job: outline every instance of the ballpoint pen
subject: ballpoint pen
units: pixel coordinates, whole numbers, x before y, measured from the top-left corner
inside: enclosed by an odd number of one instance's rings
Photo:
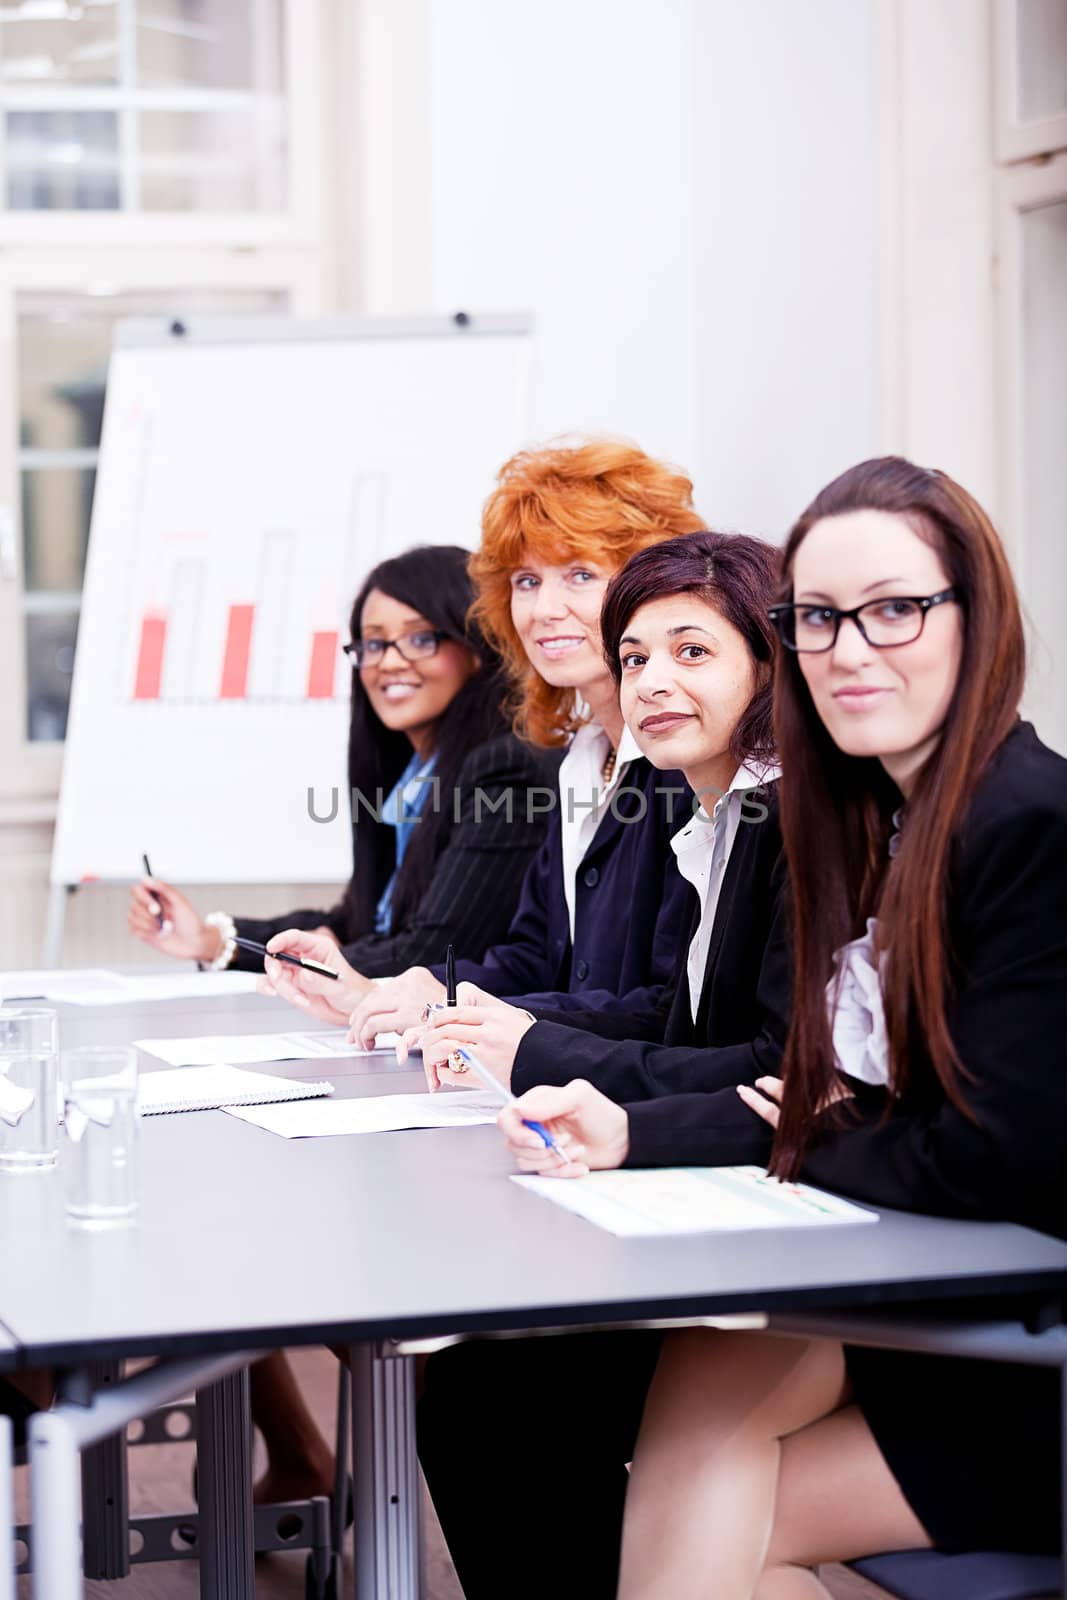
[[[236,937],[234,943],[241,949],[285,963],[301,967],[323,977],[339,980],[339,973],[319,963],[297,957],[282,951],[268,951],[265,945],[257,941],[242,937]]]
[[[446,998],[444,1002],[432,1003],[426,1010],[427,1021],[430,1014],[444,1007],[454,1007],[458,1005],[454,949],[450,942],[446,948],[445,975]],[[452,1070],[462,1073],[467,1070],[458,1051],[453,1051],[449,1057],[449,1064]]]
[[[517,1097],[508,1090],[472,1052],[466,1048],[460,1048],[455,1053],[462,1057],[470,1069],[474,1071],[485,1087],[494,1092],[504,1105],[512,1105],[517,1103]],[[552,1151],[563,1164],[569,1163],[573,1158],[564,1152],[553,1136],[543,1124],[535,1120],[523,1118],[523,1125],[529,1128],[541,1138],[546,1147]]]
[[[158,926],[161,932],[165,924],[165,917],[162,909],[157,900],[157,909],[156,914]],[[152,878],[152,874],[147,854],[143,852],[142,857],[144,870],[146,877]]]

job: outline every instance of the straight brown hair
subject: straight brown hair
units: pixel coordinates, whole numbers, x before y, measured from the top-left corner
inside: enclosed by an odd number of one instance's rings
[[[770,1169],[783,1178],[796,1177],[817,1121],[837,1081],[826,994],[836,950],[862,933],[868,918],[878,915],[880,947],[887,953],[882,980],[889,1052],[891,1095],[906,1088],[913,1055],[925,1055],[950,1102],[970,1116],[961,1083],[968,1075],[954,1048],[946,1017],[954,983],[946,917],[946,890],[955,838],[971,797],[992,756],[1016,723],[1026,670],[1025,642],[1017,592],[1002,544],[988,516],[970,495],[943,472],[923,469],[897,456],[867,461],[843,473],[817,495],[792,528],[783,553],[783,600],[792,600],[792,575],[797,551],[815,522],[864,509],[901,516],[939,552],[962,611],[963,639],[959,674],[938,743],[913,784],[899,850],[890,863],[888,844],[900,795],[877,759],[848,756],[835,745],[815,710],[795,653],[780,647],[774,694],[774,724],[781,765],[780,816],[791,887],[794,999],[782,1070],[786,1086]],[[843,1102],[823,1114],[839,1124],[847,1115]]]

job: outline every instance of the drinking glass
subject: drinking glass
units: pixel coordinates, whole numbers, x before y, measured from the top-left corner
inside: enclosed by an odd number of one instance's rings
[[[58,1134],[56,1100],[56,1053],[57,1013],[51,1009],[0,1006],[0,1171],[27,1173],[53,1168],[57,1160]]]
[[[60,1073],[65,1132],[66,1210],[70,1219],[84,1225],[108,1225],[128,1221],[136,1212],[137,1052],[132,1046],[86,1046],[62,1053]]]

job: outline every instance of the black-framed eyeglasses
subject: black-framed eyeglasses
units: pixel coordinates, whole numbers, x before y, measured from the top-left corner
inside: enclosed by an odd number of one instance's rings
[[[790,603],[773,606],[768,613],[785,647],[797,653],[822,653],[834,648],[842,621],[852,620],[865,641],[873,648],[885,649],[913,642],[922,633],[927,615],[933,607],[959,599],[956,588],[950,587],[929,596],[887,596],[850,609],[802,603]]]
[[[343,645],[343,650],[357,668],[382,664],[390,647],[394,648],[404,661],[411,662],[435,656],[441,643],[450,636],[442,630],[420,629],[403,634],[394,639],[372,637],[356,639]]]

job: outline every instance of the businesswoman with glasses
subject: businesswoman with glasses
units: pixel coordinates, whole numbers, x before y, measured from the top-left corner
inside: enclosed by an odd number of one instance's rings
[[[182,892],[159,880],[147,879],[130,893],[130,931],[156,949],[212,967],[261,969],[263,960],[234,946],[235,935],[265,942],[283,929],[314,929],[339,946],[361,989],[370,990],[370,978],[442,958],[448,942],[478,955],[505,934],[525,872],[544,832],[545,816],[530,791],[554,782],[554,759],[514,736],[501,709],[507,687],[500,658],[468,615],[474,591],[467,573],[468,552],[456,546],[420,546],[380,564],[368,576],[351,609],[352,640],[344,647],[353,666],[348,753],[355,865],[342,899],[330,910],[295,910],[263,920],[217,913],[202,918]],[[479,891],[488,879],[494,887],[491,896]]]
[[[520,1166],[547,1170],[520,1119],[538,1117],[572,1146],[564,1177],[596,1167],[766,1160],[781,1179],[799,1177],[874,1205],[1021,1224],[1067,1238],[1067,1087],[1061,1054],[1067,1027],[1067,766],[1018,715],[1026,664],[1020,605],[1002,545],[982,508],[948,476],[890,457],[856,466],[824,489],[795,525],[784,551],[786,594],[773,613],[783,647],[775,685],[775,728],[782,766],[780,813],[792,899],[792,1012],[781,1074],[736,1091],[753,1114],[750,1146],[726,1145],[712,1096],[683,1096],[622,1108],[583,1084],[533,1090],[501,1115]],[[909,1547],[1057,1552],[1061,1546],[1059,1380],[1052,1370],[693,1329],[667,1337],[647,1401],[627,1489],[620,1600],[679,1600],[713,1591],[724,1600],[813,1600],[826,1594],[811,1567]]]

